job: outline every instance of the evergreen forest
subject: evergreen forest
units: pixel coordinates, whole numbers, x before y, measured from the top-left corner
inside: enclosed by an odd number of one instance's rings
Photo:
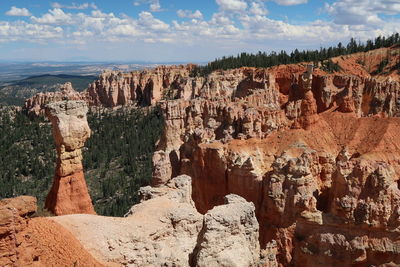
[[[339,42],[337,46],[333,46],[326,48],[321,48],[318,50],[306,50],[300,51],[296,49],[289,54],[285,51],[267,53],[261,51],[256,54],[246,53],[242,53],[235,56],[223,57],[210,62],[204,66],[198,66],[194,68],[191,73],[191,77],[201,76],[205,76],[216,70],[224,70],[245,67],[260,67],[265,68],[283,64],[292,64],[304,62],[322,62],[323,69],[330,72],[339,70],[337,65],[332,63],[329,59],[334,57],[351,54],[359,52],[365,52],[384,47],[390,47],[394,45],[400,45],[400,37],[399,33],[395,33],[387,37],[383,36],[379,36],[373,40],[367,40],[364,44],[352,38],[346,46]]]

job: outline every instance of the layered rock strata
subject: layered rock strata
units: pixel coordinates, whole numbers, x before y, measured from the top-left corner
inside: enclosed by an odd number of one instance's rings
[[[160,169],[157,163],[172,169],[162,178],[159,173],[155,175],[160,182],[166,181],[171,177],[183,172],[194,147],[199,144],[217,141],[225,142],[234,139],[265,138],[275,132],[286,129],[306,129],[318,121],[321,113],[334,111],[352,114],[357,117],[379,116],[384,117],[398,117],[400,109],[400,84],[396,81],[379,82],[371,78],[362,78],[353,76],[337,75],[323,75],[307,73],[302,74],[294,73],[289,77],[278,72],[273,75],[266,70],[247,69],[247,79],[252,86],[246,89],[246,94],[240,93],[240,97],[233,97],[240,90],[238,85],[224,90],[232,93],[228,96],[215,98],[198,98],[191,100],[180,99],[160,102],[166,118],[164,133],[158,145],[158,155],[163,155],[162,160],[156,160],[155,170]],[[164,159],[169,158],[169,163]]]
[[[88,109],[86,102],[82,101],[62,101],[53,103],[46,105],[46,114],[52,123],[53,135],[55,142],[57,154],[57,162],[55,175],[52,187],[46,199],[45,207],[56,215],[61,215],[79,213],[84,213],[95,214],[94,209],[88,191],[84,176],[82,161],[82,149],[87,138],[89,138],[91,133],[86,116]]]
[[[163,66],[158,67],[152,70],[148,70],[125,73],[109,71],[104,71],[100,76],[98,80],[89,85],[87,92],[90,105],[101,105],[107,107],[112,107],[120,105],[135,104],[142,106],[154,105],[163,98],[184,98],[188,99],[192,98],[192,94],[188,88],[192,89],[192,85],[188,78],[191,70],[193,66],[190,65],[186,66],[173,66],[169,67]]]
[[[191,198],[192,192],[191,178],[183,175],[170,180],[166,185],[159,187],[145,187],[140,189],[140,193],[143,199],[141,203],[132,207],[125,218],[115,218],[90,215],[74,215],[54,217],[52,219],[67,228],[76,236],[89,252],[102,261],[113,262],[125,265],[138,266],[250,266],[255,266],[259,263],[260,251],[258,241],[258,225],[255,215],[254,205],[235,195],[226,196],[226,204],[214,208],[204,215],[198,213]]]
[[[327,264],[362,265],[399,264],[398,190],[400,167],[400,149],[397,142],[400,123],[399,118],[399,81],[380,81],[370,78],[342,75],[327,75],[308,71],[286,74],[278,72],[268,74],[262,70],[252,70],[247,78],[251,81],[262,79],[257,86],[251,83],[251,89],[243,90],[236,85],[230,89],[231,95],[210,98],[206,97],[190,100],[179,99],[160,103],[166,118],[164,133],[155,155],[163,155],[154,161],[154,171],[167,166],[169,171],[155,175],[154,184],[166,183],[173,175],[186,174],[193,177],[193,197],[197,208],[202,214],[224,203],[224,196],[233,193],[241,196],[254,203],[260,227],[260,241],[265,266],[323,266]]]
[[[199,144],[185,160],[185,168],[181,170],[193,176],[193,196],[197,209],[203,213],[223,203],[225,195],[233,193],[241,196],[255,204],[257,218],[260,225],[260,240],[266,259],[275,257],[280,266],[323,266],[342,263],[346,265],[388,263],[399,264],[399,195],[400,149],[396,141],[400,138],[400,118],[357,118],[354,114],[332,112],[320,115],[319,120],[306,129],[293,129],[276,132],[263,139],[234,140],[224,143],[217,141]]]

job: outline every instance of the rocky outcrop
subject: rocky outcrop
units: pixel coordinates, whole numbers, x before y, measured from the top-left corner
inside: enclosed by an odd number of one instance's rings
[[[74,90],[71,83],[68,82],[61,86],[60,91],[55,92],[39,93],[32,97],[26,100],[23,107],[23,111],[29,115],[27,116],[34,117],[40,115],[44,115],[45,111],[45,106],[50,103],[55,102],[66,100],[84,100],[87,98],[84,93],[80,93]]]
[[[37,211],[36,198],[27,196],[22,196],[16,198],[0,200],[0,266],[97,266],[95,267],[105,266],[96,260],[86,252],[76,239],[65,229],[60,225],[46,218],[31,218],[33,214]]]
[[[61,224],[72,232],[86,248],[90,252],[97,258],[104,261],[111,261],[125,265],[144,266],[164,266],[168,265],[189,266],[256,266],[259,260],[258,225],[254,211],[254,205],[235,195],[226,196],[227,204],[215,208],[204,215],[197,212],[191,197],[192,189],[190,177],[183,175],[170,180],[166,185],[159,187],[146,187],[139,189],[143,200],[140,204],[133,206],[124,218],[115,218],[90,215],[73,215],[56,217],[52,219]]]
[[[284,65],[267,69],[245,68],[222,71],[216,71],[205,77],[190,77],[194,65],[182,66],[162,66],[154,69],[127,73],[105,71],[100,75],[98,80],[89,85],[88,89],[81,93],[75,92],[69,83],[62,88],[61,92],[49,93],[40,93],[26,101],[23,109],[32,116],[42,114],[46,104],[67,99],[72,100],[83,100],[92,106],[114,107],[124,105],[130,105],[145,106],[154,105],[162,100],[168,100],[187,101],[200,98],[204,100],[213,101],[230,99],[234,102],[238,99],[243,99],[265,89],[277,91],[277,102],[295,128],[304,128],[313,123],[316,118],[314,114],[323,112],[331,108],[337,108],[342,112],[354,112],[359,116],[383,113],[396,117],[398,113],[397,97],[399,89],[399,83],[392,79],[384,81],[375,79],[368,75],[360,76],[341,74],[328,74],[319,69],[308,69],[304,63],[295,65]]]
[[[88,191],[84,177],[82,162],[82,149],[87,138],[89,138],[91,132],[87,120],[86,115],[88,108],[84,101],[62,101],[53,103],[46,105],[46,114],[52,123],[53,131],[57,154],[57,162],[56,171],[52,187],[46,199],[45,207],[56,215],[61,215],[77,213],[95,213]]]
[[[350,159],[350,156],[342,152],[336,161],[337,169],[334,179],[327,210],[320,222],[316,223],[309,221],[299,221],[296,226],[294,246],[295,250],[293,262],[300,266],[322,266],[338,264],[349,265],[382,265],[395,266],[400,264],[400,242],[399,238],[400,224],[400,191],[397,183],[394,179],[395,172],[391,166],[385,163],[371,161],[360,159]],[[339,259],[333,255],[341,255]]]
[[[166,184],[171,176],[172,176],[172,172],[171,159],[170,159],[168,154],[164,151],[160,150],[153,154],[152,161],[156,164],[153,164],[152,177],[152,184],[153,186],[162,185]]]
[[[106,71],[101,74],[98,80],[92,83],[89,87],[87,91],[89,98],[90,105],[101,105],[107,107],[112,107],[120,105],[135,104],[143,106],[153,105],[163,98],[183,98],[190,99],[192,96],[191,87],[189,76],[192,66],[180,66],[173,66],[169,67],[163,66],[158,67],[152,70],[147,70],[128,73],[115,72],[111,71]]]
[[[397,117],[399,113],[398,97],[400,90],[400,83],[395,81],[379,82],[373,79],[342,75],[329,75],[319,74],[319,70],[314,71],[312,76],[311,69],[303,74],[292,73],[291,77],[286,76],[276,70],[260,70],[244,68],[238,78],[247,81],[245,86],[236,81],[224,90],[226,96],[214,98],[205,97],[188,100],[181,99],[160,102],[166,119],[163,137],[158,145],[158,155],[165,155],[159,160],[155,160],[155,170],[161,169],[156,165],[171,166],[172,170],[163,178],[159,177],[161,173],[156,174],[157,180],[166,181],[171,177],[180,173],[187,173],[188,158],[199,144],[217,141],[226,142],[233,139],[265,138],[275,132],[286,129],[307,129],[319,119],[318,114],[335,111],[342,113],[350,113],[357,117],[379,116],[384,117]],[[170,164],[165,162],[166,157],[170,159]],[[222,90],[214,88],[211,92]],[[207,91],[204,85],[202,92]]]
[[[260,251],[258,239],[258,223],[255,217],[255,209],[253,204],[248,202],[244,199],[236,195],[227,195],[225,198],[225,205],[217,206],[206,213],[204,217],[204,225],[195,251],[193,260],[198,267],[215,266],[257,266],[260,259]]]

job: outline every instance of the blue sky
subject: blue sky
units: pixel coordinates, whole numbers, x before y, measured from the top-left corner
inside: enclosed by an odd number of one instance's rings
[[[103,61],[203,62],[225,55],[230,55],[245,51],[250,52],[279,50],[308,49],[334,44],[340,41],[345,42],[352,37],[362,40],[380,35],[388,35],[400,30],[400,0],[332,0],[328,1],[306,0],[206,0],[198,1],[176,0],[108,0],[76,1],[62,0],[57,1],[39,0],[0,0],[0,60],[59,61],[72,61],[76,60]]]

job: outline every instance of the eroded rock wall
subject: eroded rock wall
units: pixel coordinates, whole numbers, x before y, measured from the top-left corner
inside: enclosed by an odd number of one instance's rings
[[[39,116],[40,115],[44,115],[45,111],[45,106],[50,103],[55,102],[66,100],[86,100],[87,98],[86,94],[75,91],[70,82],[68,82],[61,86],[60,91],[55,92],[39,93],[32,97],[26,100],[22,109],[31,117]]]
[[[336,264],[365,266],[386,264],[395,266],[399,264],[399,199],[400,156],[399,81],[395,79],[378,80],[368,75],[357,76],[338,73],[329,74],[302,64],[263,69],[247,68],[215,72],[204,78],[189,77],[190,67],[164,67],[153,70],[126,74],[106,72],[85,93],[89,104],[111,107],[128,104],[143,105],[160,104],[165,116],[164,132],[153,158],[153,188],[143,189],[142,193],[150,200],[134,208],[131,212],[133,217],[158,221],[162,215],[162,226],[155,224],[158,229],[171,229],[170,222],[174,222],[174,204],[161,212],[149,203],[153,202],[161,207],[172,200],[164,191],[175,188],[173,178],[183,173],[192,177],[193,193],[179,193],[189,205],[186,213],[193,217],[178,220],[190,222],[191,228],[186,224],[179,226],[187,241],[199,236],[201,243],[184,242],[185,248],[171,247],[185,252],[174,257],[163,242],[178,242],[180,236],[172,230],[154,230],[161,243],[145,236],[138,249],[143,252],[143,259],[136,254],[123,258],[128,262],[137,258],[140,264],[158,262],[152,257],[158,247],[162,248],[159,257],[163,261],[186,262],[188,250],[194,252],[189,260],[195,260],[201,265],[214,264],[211,255],[220,249],[218,234],[200,232],[206,228],[221,224],[230,226],[224,230],[232,236],[232,229],[238,229],[237,217],[233,216],[226,220],[206,221],[199,219],[217,217],[225,212],[219,206],[224,204],[226,195],[235,194],[253,203],[260,230],[259,239],[262,249],[262,263],[266,266],[323,266]],[[100,242],[106,242],[110,247],[101,254],[108,259],[122,257],[119,251],[128,251],[130,236],[120,242],[105,236]],[[256,237],[237,235],[241,243],[247,244]],[[220,262],[231,263],[227,255],[213,255]],[[66,226],[71,222],[82,225],[78,217],[69,217]],[[89,244],[84,232],[79,232],[82,242]],[[242,257],[250,262],[255,258],[248,253]],[[100,229],[102,223],[114,223],[111,219],[95,225]],[[123,230],[115,230],[115,236],[124,235]],[[87,217],[84,223],[88,225],[94,217]],[[249,228],[255,228],[255,222],[248,222]],[[192,195],[197,212],[188,196]],[[202,220],[203,228],[197,227]],[[164,211],[172,212],[165,216]]]
[[[206,212],[213,207],[223,203],[223,197],[230,193],[237,194],[254,203],[260,227],[260,242],[265,251],[266,258],[275,256],[281,266],[318,266],[341,263],[347,265],[357,264],[398,263],[399,209],[398,199],[399,195],[400,148],[396,142],[400,137],[400,118],[359,118],[349,113],[325,113],[308,129],[294,129],[276,132],[264,139],[232,140],[224,144],[218,141],[198,145],[191,158],[186,160],[186,170],[191,170],[193,177],[193,197],[200,212]],[[364,256],[356,257],[361,251]],[[380,255],[378,260],[372,255]]]
[[[16,266],[19,262],[18,248],[19,244],[17,237],[19,233],[23,231],[27,226],[27,222],[28,216],[36,212],[37,208],[36,203],[36,198],[24,196],[12,199],[4,199],[0,200],[0,266]]]
[[[161,104],[166,120],[164,134],[158,145],[157,155],[163,155],[160,161],[154,160],[155,171],[167,166],[172,170],[162,174],[158,171],[156,183],[165,183],[172,176],[184,173],[193,177],[193,197],[197,208],[202,214],[224,203],[224,196],[233,193],[253,202],[260,227],[260,240],[266,265],[295,266],[321,266],[325,264],[398,264],[399,247],[395,236],[399,235],[397,194],[400,169],[400,148],[397,143],[400,128],[398,98],[400,86],[398,81],[378,81],[373,78],[339,75],[329,75],[302,70],[288,75],[277,71],[272,75],[260,75],[263,71],[253,69],[247,71],[244,79],[253,80],[262,77],[259,83],[246,82],[246,90],[233,83],[232,95],[221,97],[166,101]],[[335,257],[340,252],[344,260],[339,260]],[[275,83],[267,83],[271,79],[275,79]],[[366,237],[368,230],[372,237]],[[340,232],[341,228],[351,229]]]

